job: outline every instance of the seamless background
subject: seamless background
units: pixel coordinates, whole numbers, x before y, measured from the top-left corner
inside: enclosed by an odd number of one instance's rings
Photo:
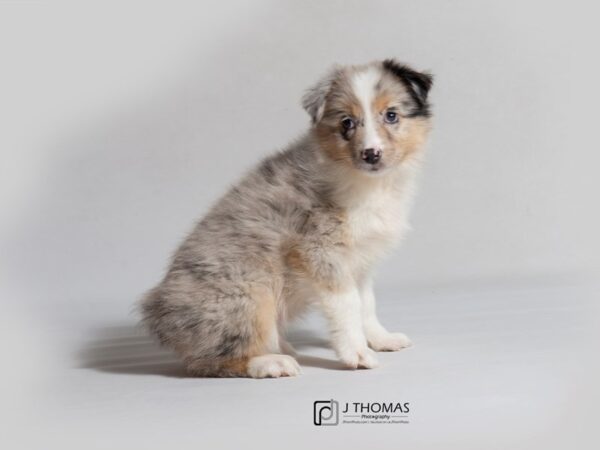
[[[272,446],[342,445],[340,439],[383,447],[443,448],[550,448],[577,435],[582,448],[595,446],[590,431],[597,370],[599,244],[597,104],[596,8],[589,2],[485,1],[227,1],[191,2],[0,2],[0,246],[1,344],[6,354],[3,364],[3,421],[11,447],[95,447],[172,444],[218,448],[240,441]],[[410,351],[382,356],[382,368],[372,372],[341,372],[325,343],[322,322],[311,316],[291,333],[300,348],[305,347],[305,375],[297,380],[197,380],[181,378],[178,364],[135,329],[134,301],[160,279],[171,251],[213,201],[264,155],[282,147],[305,130],[310,121],[298,103],[303,91],[333,63],[358,63],[392,56],[434,73],[434,129],[413,215],[413,230],[399,251],[381,266],[377,288],[385,324],[409,332],[418,344]],[[405,428],[338,428],[325,433],[312,426],[312,401],[337,397],[342,401],[408,398],[419,413]]]

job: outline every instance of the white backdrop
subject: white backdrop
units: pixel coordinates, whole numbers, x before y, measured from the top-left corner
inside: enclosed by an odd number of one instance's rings
[[[596,281],[600,267],[600,215],[598,205],[600,153],[597,140],[597,39],[596,12],[584,2],[488,1],[418,1],[293,1],[125,2],[0,2],[0,200],[2,204],[0,276],[4,314],[0,319],[6,349],[14,353],[12,380],[23,389],[9,388],[10,395],[36,403],[26,381],[36,383],[42,393],[50,388],[37,376],[69,362],[69,351],[58,350],[65,341],[84,339],[91,326],[132,321],[131,307],[140,294],[159,280],[171,251],[214,200],[262,156],[284,145],[308,127],[308,117],[298,104],[303,91],[333,63],[358,63],[392,56],[434,73],[434,129],[412,221],[413,229],[396,255],[382,265],[378,286],[405,292],[461,291],[525,286],[587,285]]]

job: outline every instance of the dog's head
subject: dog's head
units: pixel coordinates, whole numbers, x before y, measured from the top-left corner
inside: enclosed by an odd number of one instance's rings
[[[430,127],[430,106],[428,102],[428,94],[432,84],[431,74],[418,72],[392,59],[360,66],[336,67],[313,87],[307,91],[303,99],[303,106],[311,116],[316,136],[321,148],[329,159],[369,174],[380,174],[409,160],[416,155],[424,142]]]

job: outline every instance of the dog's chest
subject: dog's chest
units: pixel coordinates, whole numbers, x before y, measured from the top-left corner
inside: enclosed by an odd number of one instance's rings
[[[364,256],[375,256],[395,243],[400,237],[407,223],[407,212],[402,200],[392,192],[383,192],[370,196],[363,201],[347,209],[347,230],[354,248]]]

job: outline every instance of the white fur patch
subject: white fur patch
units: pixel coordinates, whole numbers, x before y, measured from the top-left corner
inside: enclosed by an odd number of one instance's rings
[[[379,70],[374,67],[370,67],[363,71],[360,71],[354,74],[352,80],[352,85],[353,91],[360,103],[363,112],[365,132],[364,135],[363,148],[382,149],[383,140],[378,136],[375,120],[377,119],[373,115],[372,106],[375,95],[375,87],[381,76]]]
[[[277,354],[267,354],[251,358],[248,363],[248,375],[253,378],[274,378],[292,376],[298,376],[301,372],[300,366],[292,356]]]

